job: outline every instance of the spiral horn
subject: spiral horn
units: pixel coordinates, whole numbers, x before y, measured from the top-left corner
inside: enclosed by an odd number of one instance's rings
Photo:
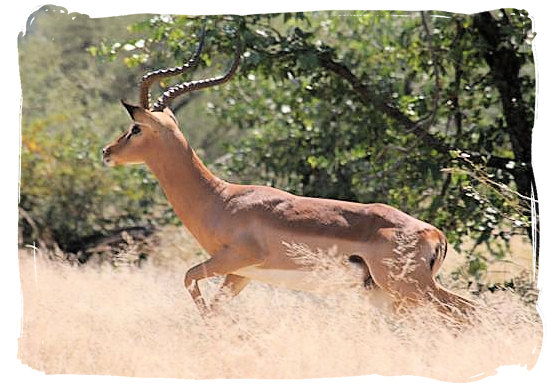
[[[139,94],[140,104],[144,109],[149,109],[150,99],[150,89],[155,82],[165,78],[179,75],[184,73],[191,69],[197,65],[203,48],[206,34],[206,20],[204,20],[203,26],[198,46],[190,60],[182,66],[164,69],[161,69],[147,73],[142,77],[139,88]]]

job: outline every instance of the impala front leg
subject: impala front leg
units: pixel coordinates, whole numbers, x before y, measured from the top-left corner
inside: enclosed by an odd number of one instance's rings
[[[258,264],[259,260],[255,258],[244,258],[237,255],[232,255],[228,250],[213,257],[208,260],[193,267],[186,273],[184,281],[185,286],[189,292],[198,309],[203,317],[209,310],[198,286],[198,281],[205,278],[228,275],[221,289],[227,288],[235,295],[239,293],[248,283],[248,279],[235,275],[231,275],[231,273],[245,267]]]
[[[205,302],[200,291],[197,281],[203,277],[198,277],[196,273],[192,270],[200,269],[203,264],[198,264],[200,265],[195,266],[188,271],[185,276],[184,281],[185,288],[187,289],[196,305],[198,309],[201,316],[204,316],[208,310]]]
[[[233,274],[228,274],[225,279],[222,285],[213,299],[212,304],[212,310],[216,311],[219,305],[223,302],[230,300],[236,296],[249,284],[250,280],[249,278]]]

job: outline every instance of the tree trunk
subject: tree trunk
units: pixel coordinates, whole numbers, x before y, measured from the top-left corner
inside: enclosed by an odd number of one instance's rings
[[[503,15],[501,19],[497,19],[489,12],[484,12],[474,16],[474,26],[478,31],[483,40],[481,50],[490,69],[490,74],[499,92],[506,124],[505,128],[509,136],[516,163],[516,167],[511,171],[516,182],[518,193],[531,198],[532,191],[536,200],[536,191],[532,165],[532,133],[534,117],[523,99],[522,86],[520,75],[520,68],[524,61],[523,54],[518,52],[509,42],[510,36],[506,35],[504,29],[510,24],[504,10]],[[529,236],[533,242],[538,240],[539,232],[538,221],[535,222],[535,240],[532,239],[533,235],[529,232]],[[531,218],[538,218],[538,203],[535,207],[535,213],[531,213]],[[536,259],[538,264],[538,241],[537,243]]]

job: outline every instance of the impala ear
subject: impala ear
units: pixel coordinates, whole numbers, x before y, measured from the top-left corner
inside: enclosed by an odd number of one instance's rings
[[[121,102],[124,106],[133,120],[136,120],[136,115],[139,115],[140,112],[144,112],[145,110],[140,106],[130,104],[123,100],[121,100]]]
[[[131,117],[134,121],[153,126],[158,125],[159,123],[158,119],[148,110],[141,106],[130,104],[123,100],[120,100],[128,112]]]

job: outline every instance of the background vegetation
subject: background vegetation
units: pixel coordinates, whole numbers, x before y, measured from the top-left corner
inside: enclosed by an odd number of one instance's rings
[[[218,175],[234,182],[268,184],[302,195],[391,204],[442,229],[452,243],[468,259],[460,273],[477,282],[492,262],[511,258],[507,242],[516,234],[533,240],[538,234],[536,197],[531,162],[531,133],[534,116],[535,77],[531,45],[531,22],[525,11],[508,9],[471,15],[441,13],[367,12],[324,12],[266,15],[207,17],[207,44],[194,78],[215,75],[226,68],[238,35],[243,47],[242,64],[236,78],[229,84],[176,102],[173,108],[193,146]],[[21,78],[23,93],[20,220],[21,244],[38,240],[46,247],[79,254],[96,240],[129,229],[151,229],[176,222],[153,177],[144,167],[104,169],[99,150],[130,122],[118,102],[119,98],[137,99],[137,81],[146,70],[179,64],[189,58],[196,45],[203,19],[194,17],[143,15],[96,20],[49,5],[30,16],[26,33],[19,37]]]

